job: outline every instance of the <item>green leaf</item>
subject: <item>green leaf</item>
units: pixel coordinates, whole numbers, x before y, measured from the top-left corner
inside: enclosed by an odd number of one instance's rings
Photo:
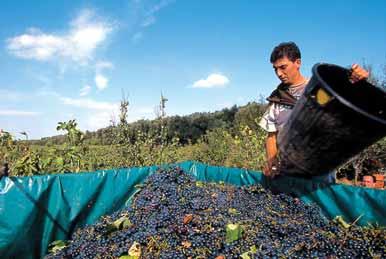
[[[109,234],[118,230],[112,222],[111,224],[107,224],[106,227],[106,233]]]
[[[238,209],[233,208],[229,208],[228,211],[230,214],[241,214],[236,210]]]
[[[57,240],[53,242],[49,245],[49,250],[47,250],[51,253],[55,253],[66,247],[66,242],[62,240]]]
[[[240,257],[244,259],[251,259],[250,255],[249,257],[249,252],[246,252],[240,255]]]
[[[129,219],[125,219],[123,222],[122,227],[124,229],[131,227],[133,225]]]
[[[228,243],[228,244],[240,239],[242,235],[243,231],[242,227],[238,224],[227,224],[226,229],[226,243]]]
[[[256,246],[254,245],[250,247],[250,252],[254,254],[258,252],[256,251],[258,251]]]
[[[58,157],[56,160],[56,163],[60,165],[60,166],[64,165],[64,159],[62,157]]]
[[[65,241],[61,240],[58,240],[54,241],[50,244],[51,246],[60,245],[65,245]]]
[[[343,227],[347,229],[348,227],[349,229],[351,225],[346,222],[343,218],[342,216],[336,216],[334,220],[334,222],[337,222],[338,223]]]
[[[257,252],[257,247],[254,245],[250,247],[250,250],[240,255],[241,258],[245,259],[249,259],[251,258],[250,255],[258,253]]]
[[[127,255],[123,255],[118,258],[119,259],[137,259],[140,257]]]
[[[138,189],[141,189],[145,187],[145,185],[143,184],[136,184],[134,187]]]
[[[116,229],[120,229],[123,223],[124,219],[125,218],[119,218],[119,219],[113,222],[113,224]]]
[[[106,229],[106,230],[108,234],[113,232],[119,230],[125,229],[130,227],[133,225],[129,219],[125,216],[123,216],[113,222],[109,224],[107,224]]]
[[[197,181],[196,184],[197,187],[203,187],[204,185],[204,183],[200,181]]]

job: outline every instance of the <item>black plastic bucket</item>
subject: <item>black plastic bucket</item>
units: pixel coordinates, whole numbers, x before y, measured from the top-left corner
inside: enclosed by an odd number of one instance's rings
[[[346,161],[386,135],[386,92],[364,80],[354,84],[349,81],[349,70],[335,65],[327,64],[315,64],[312,70],[313,74],[303,94],[295,106],[287,122],[279,133],[278,140],[280,163],[280,173],[285,174],[300,175],[305,176],[322,175],[328,173]]]

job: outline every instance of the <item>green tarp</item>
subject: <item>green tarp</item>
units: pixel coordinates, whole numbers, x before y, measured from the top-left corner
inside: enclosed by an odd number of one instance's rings
[[[86,224],[94,223],[100,216],[113,213],[130,203],[130,199],[137,190],[136,185],[142,183],[148,175],[156,171],[158,166],[109,170],[102,170],[91,173],[63,174],[26,177],[15,177],[3,178],[0,182],[0,258],[38,258],[44,256],[47,252],[48,244],[55,240],[62,239],[69,239],[74,230]],[[283,177],[274,181],[269,181],[260,172],[250,171],[242,169],[210,166],[196,162],[187,161],[176,164],[200,181],[208,181],[223,182],[238,185],[249,185],[258,183],[275,191],[282,191],[294,195],[307,202],[316,202],[321,208],[323,212],[329,219],[341,214],[346,221],[351,222],[362,216],[356,224],[362,225],[375,224],[386,226],[386,191],[341,185],[329,185],[315,181],[287,177]]]

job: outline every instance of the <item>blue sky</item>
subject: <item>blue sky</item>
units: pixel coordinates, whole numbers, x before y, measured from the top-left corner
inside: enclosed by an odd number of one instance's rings
[[[108,125],[111,118],[117,116],[122,89],[129,95],[129,122],[143,118],[150,119],[155,117],[154,108],[158,105],[161,91],[168,99],[166,110],[168,115],[183,115],[195,112],[213,111],[258,100],[260,95],[267,96],[278,83],[268,58],[274,46],[283,41],[295,41],[302,51],[303,75],[311,76],[311,67],[318,62],[327,62],[347,66],[355,62],[372,64],[377,73],[386,62],[386,1],[317,1],[189,0],[127,0],[105,1],[18,1],[2,0],[0,4],[0,119],[0,128],[12,132],[17,139],[22,137],[18,132],[25,131],[33,138],[55,135],[57,122],[76,118],[82,130],[94,130]]]

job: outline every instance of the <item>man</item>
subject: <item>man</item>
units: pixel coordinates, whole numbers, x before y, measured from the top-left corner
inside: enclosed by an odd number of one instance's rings
[[[266,176],[274,177],[277,172],[277,158],[278,150],[277,135],[289,117],[293,107],[302,94],[309,80],[302,75],[300,71],[301,63],[301,54],[297,45],[293,42],[283,42],[274,48],[271,54],[270,61],[272,63],[275,73],[281,82],[279,85],[271,94],[267,99],[269,101],[269,105],[259,124],[268,134],[265,147],[266,147],[267,163],[263,171]],[[351,68],[352,71],[350,81],[354,83],[368,78],[369,73],[357,64],[353,64]]]

